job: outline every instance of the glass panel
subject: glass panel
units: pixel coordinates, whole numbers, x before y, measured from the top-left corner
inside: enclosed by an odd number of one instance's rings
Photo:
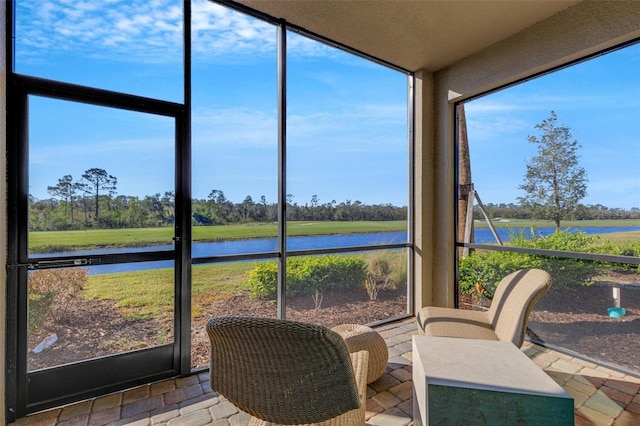
[[[274,318],[277,316],[276,303],[277,261],[262,261],[258,262],[243,262],[223,263],[194,266],[192,270],[192,368],[204,367],[210,364],[210,345],[206,330],[207,321],[211,318],[225,316],[253,316]]]
[[[518,247],[637,257],[640,253],[640,210],[638,206],[640,187],[635,177],[640,155],[637,145],[640,124],[634,119],[640,112],[640,102],[627,96],[638,86],[637,58],[640,46],[636,44],[464,104],[459,112],[460,135],[468,134],[468,143],[463,137],[460,142],[459,182],[463,185],[473,185],[469,200],[473,205],[473,242],[495,244],[500,240],[505,244]],[[486,309],[498,280],[519,268],[536,267],[549,271],[553,278],[552,288],[538,303],[530,317],[529,336],[544,343],[573,351],[589,358],[639,372],[637,324],[639,277],[637,266],[484,250],[472,250],[468,255],[460,249],[459,270],[459,306],[465,309]],[[466,242],[464,195],[470,186],[460,186],[458,242]]]
[[[109,2],[91,2],[48,0],[44,1],[18,0],[16,4],[15,45],[15,71],[22,74],[160,99],[182,102],[184,98],[183,91],[182,5],[180,0]]]
[[[331,327],[346,323],[367,324],[407,314],[407,249],[396,249],[354,253],[350,254],[291,257],[287,259],[287,286],[286,315],[287,319],[309,322]]]
[[[192,117],[193,235],[193,257],[275,251],[277,247],[277,199],[278,189],[277,130],[276,27],[210,2],[194,2],[192,13],[192,67],[193,103]]]
[[[587,357],[640,373],[637,354],[640,349],[640,276],[637,266],[585,261],[494,251],[478,250],[459,262],[459,306],[463,309],[485,310],[490,306],[492,295],[499,281],[505,276],[521,268],[534,267],[549,271],[553,280],[551,288],[537,303],[529,319],[528,338],[569,350]]]
[[[57,366],[78,361],[172,343],[174,338],[174,270],[172,264],[167,267],[161,263],[153,265],[130,264],[130,272],[106,273],[102,266],[97,267],[37,270],[29,273],[28,288],[28,371]]]
[[[634,253],[618,245],[623,240],[636,240],[640,229],[640,181],[636,178],[640,156],[637,139],[640,132],[640,97],[628,95],[638,91],[640,43],[468,102],[464,104],[472,178],[466,179],[463,165],[459,169],[460,182],[473,184],[502,241],[517,244],[521,234],[527,237],[534,235],[540,241],[525,243],[552,249],[608,254]],[[477,202],[474,198],[475,243],[497,243]],[[557,212],[561,232],[579,235],[562,237],[561,241],[541,238],[554,233],[556,226],[554,218]],[[464,232],[459,228],[458,241],[464,241]],[[459,220],[464,222],[464,212]]]
[[[595,360],[614,365],[640,374],[640,326],[640,274],[636,266],[615,265],[602,265],[592,280],[576,278],[571,260],[559,261],[556,269],[562,277],[560,282],[568,285],[554,285],[549,293],[540,299],[530,317],[531,337],[545,343],[565,348]],[[571,266],[566,269],[561,266]]]
[[[29,96],[29,255],[46,256],[73,254],[98,254],[173,249],[174,199],[174,166],[175,122],[172,118],[32,96]]]
[[[406,75],[292,33],[288,33],[287,84],[287,203],[287,247],[292,250],[407,242],[408,159],[407,128],[407,79]]]

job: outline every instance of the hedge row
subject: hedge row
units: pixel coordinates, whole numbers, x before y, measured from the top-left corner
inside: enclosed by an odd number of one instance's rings
[[[468,257],[460,260],[459,267],[459,289],[461,293],[474,293],[476,283],[480,283],[492,294],[500,280],[510,273],[523,268],[539,268],[547,271],[551,274],[553,281],[553,288],[566,288],[576,285],[591,285],[596,277],[606,269],[616,269],[622,267],[617,264],[559,257],[537,255],[498,251],[478,250]],[[547,236],[530,238],[523,233],[513,235],[510,239],[510,245],[527,248],[577,252],[636,256],[640,255],[640,242],[617,244],[603,238],[581,232],[560,231]]]
[[[313,295],[317,291],[321,293],[326,291],[337,290],[346,290],[364,286],[367,275],[367,265],[365,260],[357,256],[324,255],[320,256],[310,256],[292,257],[287,260],[286,277],[287,286],[286,295],[290,297],[301,295]],[[277,294],[277,275],[278,271],[277,262],[272,261],[257,263],[252,271],[247,282],[251,290],[252,295],[258,297],[275,298]]]

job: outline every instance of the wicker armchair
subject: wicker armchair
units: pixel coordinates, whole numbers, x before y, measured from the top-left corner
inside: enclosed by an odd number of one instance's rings
[[[350,355],[342,337],[335,332],[321,326],[291,321],[265,318],[234,317],[211,318],[206,327],[211,343],[211,361],[210,380],[212,389],[218,392],[239,408],[252,416],[250,425],[284,424],[289,425],[317,424],[325,426],[332,425],[364,425],[368,352],[362,351]]]
[[[551,276],[545,271],[538,269],[524,269],[512,273],[502,279],[498,285],[488,311],[477,311],[438,307],[425,307],[420,310],[417,316],[418,330],[420,334],[431,336],[467,338],[485,340],[493,340],[510,341],[518,347],[522,346],[526,330],[529,315],[535,304],[550,287],[551,283]]]

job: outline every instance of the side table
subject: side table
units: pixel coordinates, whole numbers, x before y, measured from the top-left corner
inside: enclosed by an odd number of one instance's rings
[[[574,405],[573,398],[511,342],[428,336],[413,336],[414,425],[421,425],[541,425],[574,425]]]

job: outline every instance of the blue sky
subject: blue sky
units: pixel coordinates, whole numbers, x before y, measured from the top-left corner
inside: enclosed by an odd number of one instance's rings
[[[588,197],[582,202],[623,208],[640,207],[640,46],[637,45],[466,103],[474,185],[485,203],[510,203],[522,194],[518,187],[525,173],[525,161],[537,152],[526,136],[537,135],[534,126],[556,111],[559,122],[572,128],[574,137],[582,143],[581,164],[589,174]],[[288,150],[287,189],[301,205],[317,195],[321,203],[345,200],[403,205],[407,203],[406,76],[297,35],[288,34]],[[240,203],[248,194],[257,202],[261,196],[274,203],[277,192],[277,165],[276,30],[273,26],[201,0],[193,0],[193,197],[205,198],[212,189],[223,190],[228,199]],[[107,0],[103,1],[59,0],[18,2],[16,72],[182,103],[181,5],[178,0]],[[118,178],[118,194],[143,196],[172,189],[174,167],[172,161],[173,123],[166,118],[43,99],[33,99],[30,155],[30,192],[38,198],[49,198],[45,189],[67,173],[78,179],[87,168],[101,167]]]
[[[472,169],[472,179],[483,202],[513,202],[524,193],[517,187],[522,183],[527,161],[538,152],[536,146],[527,142],[528,135],[541,137],[535,125],[550,117],[551,110],[557,112],[558,124],[572,128],[572,137],[583,145],[579,152],[580,165],[586,169],[588,179],[587,195],[582,204],[600,204],[613,208],[640,208],[640,43],[488,95],[465,104]]]

